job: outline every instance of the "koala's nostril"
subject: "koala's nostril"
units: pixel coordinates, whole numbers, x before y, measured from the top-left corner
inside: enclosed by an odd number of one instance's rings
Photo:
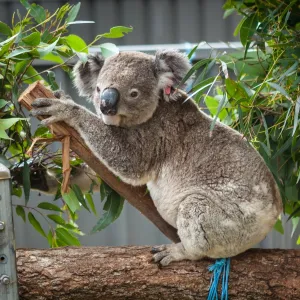
[[[114,88],[107,88],[101,93],[100,98],[101,102],[100,107],[102,113],[105,114],[115,115],[117,111],[117,106],[119,99],[120,96],[118,90]]]

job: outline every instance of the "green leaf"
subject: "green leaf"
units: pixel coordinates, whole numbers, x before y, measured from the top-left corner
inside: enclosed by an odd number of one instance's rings
[[[279,233],[284,234],[284,230],[281,219],[278,219],[274,226],[274,229],[279,232]]]
[[[234,101],[232,102],[235,103],[238,101],[243,99],[248,100],[249,98],[248,94],[247,93],[243,87],[237,82],[229,78],[227,78],[226,80],[225,78],[226,90],[227,91],[229,98],[230,98]]]
[[[297,245],[300,245],[300,234],[296,242]]]
[[[299,96],[296,101],[295,108],[294,119],[293,130],[292,135],[293,137],[295,133],[299,122],[299,118],[300,102],[300,96]]]
[[[47,240],[50,248],[51,246],[51,248],[55,246],[53,244],[54,238],[52,231],[53,230],[49,230],[48,234],[47,235]]]
[[[47,54],[40,58],[43,60],[57,62],[55,63],[62,64],[64,62],[62,58],[60,56],[56,55],[55,54],[50,52],[50,53]]]
[[[0,99],[0,109],[1,109],[7,105],[8,103],[6,100],[2,99]]]
[[[45,55],[46,55],[53,51],[53,50],[55,47],[59,39],[59,38],[57,39],[52,43],[48,45],[49,44],[45,44],[44,47],[38,48],[38,51],[42,59]]]
[[[80,246],[80,244],[79,240],[68,231],[66,229],[62,228],[58,228],[55,230],[58,238],[68,245]]]
[[[6,59],[7,59],[19,56],[19,55],[30,52],[33,49],[28,49],[21,48],[17,49],[13,51],[7,56],[6,55]]]
[[[18,205],[16,208],[16,214],[22,218],[25,223],[26,221],[26,216],[24,208],[22,206]]]
[[[55,73],[52,71],[47,71],[47,78],[49,83],[52,90],[54,90],[54,91],[59,89],[59,87],[56,82],[55,79]]]
[[[37,23],[42,23],[46,18],[46,14],[45,10],[41,6],[34,3],[30,5],[27,0],[20,0],[21,4],[28,10],[29,10],[29,14],[35,19]]]
[[[219,115],[221,120],[221,116],[220,114],[224,106],[226,99],[226,93],[224,93],[222,99],[219,103],[216,114],[211,124],[210,129],[212,131],[214,127],[218,117],[219,117]],[[225,112],[227,115],[226,111]]]
[[[264,116],[262,112],[260,111],[261,116],[262,118],[265,131],[265,134],[267,143],[268,151],[270,155],[268,156],[271,156],[271,150],[270,146],[269,133],[267,124]]]
[[[69,193],[66,193],[62,194],[63,199],[68,206],[72,213],[73,213],[79,209],[80,209],[80,204],[78,200],[74,191],[70,188],[70,189]]]
[[[236,36],[240,33],[240,30],[242,26],[246,19],[246,17],[242,18],[241,20],[235,29],[233,35]]]
[[[102,54],[104,58],[107,58],[111,56],[119,53],[119,50],[115,44],[109,43],[104,43],[99,46]]]
[[[223,15],[223,19],[225,19],[236,11],[236,9],[234,8],[229,8],[231,9],[226,9]]]
[[[15,64],[14,71],[14,75],[16,76],[21,75],[21,74],[26,68],[30,62],[31,61],[26,60],[22,60],[24,61],[21,61]]]
[[[79,60],[85,64],[86,63],[88,59],[88,55],[86,53],[80,52],[76,52],[77,57],[78,55]]]
[[[90,211],[89,207],[87,205],[82,192],[78,185],[77,184],[73,184],[72,187],[72,189],[76,195],[76,196],[78,200],[82,205],[83,207],[89,211]]]
[[[193,75],[195,71],[199,69],[201,67],[208,64],[210,61],[211,63],[211,59],[205,59],[201,60],[194,64],[192,67],[184,77],[181,81],[178,86],[180,87],[183,83],[184,83]]]
[[[126,33],[132,32],[132,27],[116,26],[111,28],[109,33],[105,33],[100,35],[101,36],[97,36],[97,38],[101,37],[110,38],[119,38],[124,36],[124,33],[128,34]]]
[[[34,32],[29,35],[23,38],[22,41],[26,44],[32,46],[36,46],[40,44],[41,39],[40,32]]]
[[[29,66],[26,71],[25,75],[26,75],[23,79],[24,82],[27,83],[32,83],[38,80],[43,80],[42,76],[40,75],[39,74],[34,67],[30,66]]]
[[[249,42],[256,31],[256,29],[258,25],[258,18],[256,13],[249,16],[242,22],[240,29],[240,39],[243,46],[245,47],[248,42]]]
[[[0,43],[0,47],[1,47],[9,43],[19,36],[21,33],[22,32],[18,32],[18,33],[7,39],[1,42]],[[1,55],[3,55],[2,52]]]
[[[112,191],[110,195],[108,195],[106,202],[103,208],[106,211],[98,221],[96,225],[92,228],[92,233],[95,233],[97,231],[103,230],[105,228],[113,222],[118,218],[123,208],[124,200],[121,196],[114,191]]]
[[[97,216],[97,213],[93,199],[92,195],[88,193],[87,193],[83,196],[85,196],[85,198],[89,205],[91,209],[95,216],[96,214]]]
[[[24,120],[24,118],[10,118],[6,119],[0,119],[0,138],[5,139],[10,139],[6,133],[5,130],[9,128],[17,122],[21,120]]]
[[[289,148],[292,143],[292,141],[293,137],[290,137],[289,139],[285,141],[285,142],[273,156],[272,159],[273,159],[279,156],[285,151]]]
[[[31,212],[29,212],[28,215],[28,219],[31,224],[42,236],[47,237],[44,231],[39,222]]]
[[[40,203],[39,203],[37,207],[42,209],[54,211],[61,212],[63,212],[60,207],[57,206],[51,203],[46,202],[42,202]]]
[[[292,227],[291,238],[294,234],[296,229],[297,229],[300,219],[300,217],[294,217],[296,218],[292,218]]]
[[[220,103],[216,98],[212,97],[207,95],[205,98],[205,103],[212,116],[215,117],[217,114]],[[226,117],[227,113],[224,109],[221,109],[219,113],[219,117],[220,119],[224,119]]]
[[[76,18],[80,9],[81,4],[80,2],[78,3],[72,7],[68,14],[67,18],[66,19],[66,23],[68,23],[73,22]]]
[[[282,87],[278,84],[271,82],[267,82],[268,85],[272,87],[278,91],[283,95],[289,100],[291,100],[291,98],[284,88]]]
[[[65,225],[65,221],[61,216],[54,214],[49,214],[46,216],[54,222],[60,225]]]
[[[11,36],[12,35],[12,31],[11,31],[10,27],[1,21],[0,22],[0,33],[7,36]]]
[[[71,48],[76,52],[81,52],[88,53],[88,48],[84,40],[78,36],[73,34],[71,34],[66,37],[64,37],[64,39]]]
[[[31,183],[30,180],[30,169],[28,164],[27,161],[24,161],[23,168],[23,187],[25,199],[25,203],[27,204],[29,200],[30,196]]]

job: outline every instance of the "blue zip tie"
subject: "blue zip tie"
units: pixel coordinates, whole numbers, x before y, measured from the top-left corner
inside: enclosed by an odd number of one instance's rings
[[[217,259],[215,263],[215,264],[209,266],[208,269],[211,272],[213,272],[210,283],[209,292],[207,299],[208,300],[218,300],[218,290],[219,280],[222,273],[223,273],[222,282],[222,289],[221,296],[220,300],[228,300],[228,284],[230,269],[230,258],[223,258],[221,259]]]

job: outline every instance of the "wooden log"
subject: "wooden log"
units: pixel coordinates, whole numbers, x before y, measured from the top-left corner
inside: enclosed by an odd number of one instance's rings
[[[131,247],[115,247],[63,248],[47,250],[21,249],[17,250],[17,267],[20,299],[27,300],[93,300],[97,299],[110,300],[118,299],[137,300],[143,299],[160,300],[191,300],[206,299],[211,275],[206,268],[215,261],[203,260],[194,262],[186,261],[172,263],[167,267],[159,269],[156,264],[151,263],[150,247],[144,246],[133,246]],[[231,259],[231,266],[229,280],[229,300],[236,300],[250,299],[254,300],[271,299],[300,299],[300,250],[269,250],[253,249]]]
[[[174,242],[178,242],[179,240],[176,229],[163,220],[163,219],[159,214],[149,194],[147,194],[145,186],[141,187],[134,187],[122,182],[107,169],[91,151],[86,145],[81,137],[74,129],[63,122],[59,122],[51,125],[55,135],[60,136],[70,135],[70,148],[83,160],[112,188],[122,196],[133,206],[137,209],[153,223],[157,226],[160,231],[165,234],[168,238]],[[31,103],[37,98],[55,98],[52,91],[43,86],[41,82],[36,82],[29,86],[21,95],[18,102],[29,110],[32,110]]]

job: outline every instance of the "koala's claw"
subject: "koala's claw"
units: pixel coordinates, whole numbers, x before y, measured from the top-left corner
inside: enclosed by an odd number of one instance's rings
[[[52,103],[51,99],[47,98],[39,98],[37,99],[30,105],[35,108],[43,107],[47,107],[52,105]]]
[[[71,97],[68,95],[67,96],[63,90],[57,90],[53,92],[55,97],[58,99],[64,100],[64,99],[68,100],[72,100],[73,101]]]
[[[151,248],[150,253],[155,254],[162,251],[166,249],[166,245],[162,245],[160,246],[156,246]]]

